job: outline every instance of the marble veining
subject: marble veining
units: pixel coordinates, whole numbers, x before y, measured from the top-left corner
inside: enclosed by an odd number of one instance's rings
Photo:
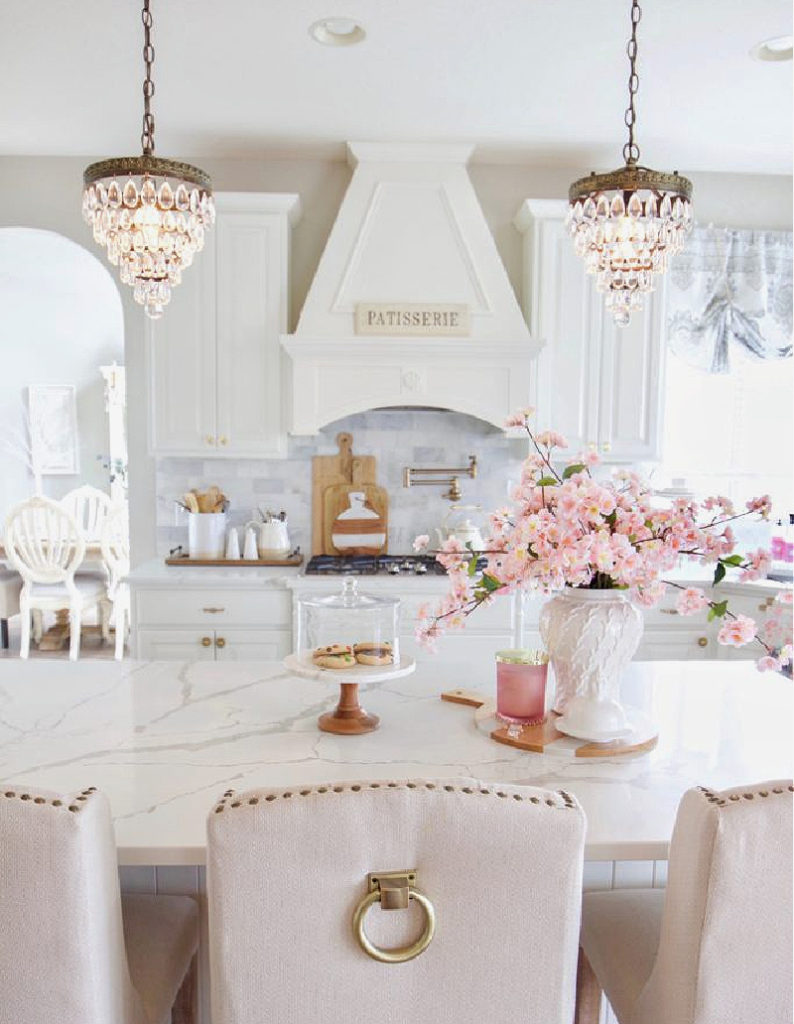
[[[453,687],[461,666],[443,658],[421,664],[414,676],[362,686],[362,703],[382,719],[378,732],[354,738],[319,733],[315,718],[334,703],[336,688],[324,681],[291,677],[278,663],[164,662],[0,663],[0,780],[67,791],[96,786],[107,793],[113,806],[121,864],[203,864],[205,817],[223,790],[388,778],[473,776],[489,782],[507,781],[567,789],[582,802],[588,817],[587,860],[649,860],[665,858],[676,808],[683,791],[696,783],[716,788],[791,776],[791,686],[784,678],[759,674],[751,664],[697,662],[632,664],[624,681],[623,698],[655,716],[660,725],[660,744],[653,753],[629,760],[579,761],[526,753],[495,744],[477,731],[471,708],[439,701],[439,690]]]

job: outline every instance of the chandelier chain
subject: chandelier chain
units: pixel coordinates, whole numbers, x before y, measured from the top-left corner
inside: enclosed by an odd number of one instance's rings
[[[626,52],[629,59],[630,71],[628,81],[629,103],[624,115],[624,122],[628,129],[628,140],[623,149],[623,157],[627,165],[636,165],[640,156],[640,150],[634,139],[634,132],[636,121],[635,99],[639,85],[639,80],[636,68],[636,64],[638,48],[637,43],[637,29],[642,13],[638,0],[632,0],[631,15],[631,21],[632,27],[631,36],[626,48]]]
[[[141,16],[144,29],[144,44],[142,53],[145,66],[145,77],[143,83],[144,111],[142,122],[142,129],[141,142],[143,154],[147,156],[153,155],[155,146],[154,139],[155,124],[153,115],[151,111],[151,99],[156,91],[152,77],[152,67],[155,56],[155,51],[151,41],[151,32],[153,21],[150,9],[150,0],[144,0]]]

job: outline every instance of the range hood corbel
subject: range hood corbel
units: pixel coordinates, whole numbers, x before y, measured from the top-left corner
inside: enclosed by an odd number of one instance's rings
[[[281,337],[287,355],[291,409],[289,428],[293,434],[316,434],[324,424],[367,409],[398,406],[447,408],[472,415],[501,427],[508,414],[529,401],[531,363],[539,348],[529,332],[465,167],[472,151],[470,146],[446,145],[350,143],[347,156],[355,169],[308,294],[295,334]],[[402,336],[356,336],[353,320],[357,303],[458,303],[469,308],[471,325],[468,337]]]

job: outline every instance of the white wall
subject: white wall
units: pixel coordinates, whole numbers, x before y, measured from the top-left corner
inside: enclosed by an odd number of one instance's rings
[[[216,190],[299,192],[305,212],[293,235],[292,280],[292,321],[294,325],[352,171],[342,160],[271,157],[264,150],[260,160],[204,160],[187,153],[171,154],[197,163],[212,174]],[[55,230],[91,249],[94,243],[80,216],[80,193],[82,170],[87,163],[107,153],[80,158],[0,157],[0,225],[21,225]],[[525,198],[565,198],[569,183],[591,168],[518,163],[472,164],[471,177],[513,285],[519,292],[521,273],[521,239],[510,221]],[[146,452],[146,388],[143,353],[143,313],[123,288],[128,395],[131,527],[134,562],[155,554],[155,465]],[[792,178],[778,176],[692,173],[697,220],[703,224],[790,229],[792,218]]]
[[[53,232],[27,228],[0,228],[0,368],[0,520],[12,505],[32,494],[33,480],[25,450],[27,390],[30,385],[69,384],[76,388],[79,472],[73,475],[45,475],[42,482],[44,493],[55,498],[83,482],[108,490],[109,476],[104,459],[108,451],[107,418],[104,407],[104,389],[99,366],[115,361],[122,363],[124,358],[122,305],[116,284],[99,259],[71,240]]]

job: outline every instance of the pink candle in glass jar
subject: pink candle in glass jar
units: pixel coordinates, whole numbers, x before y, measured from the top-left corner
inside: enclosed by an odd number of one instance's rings
[[[497,717],[512,723],[525,724],[538,724],[544,720],[548,657],[547,652],[522,649],[497,651]]]

